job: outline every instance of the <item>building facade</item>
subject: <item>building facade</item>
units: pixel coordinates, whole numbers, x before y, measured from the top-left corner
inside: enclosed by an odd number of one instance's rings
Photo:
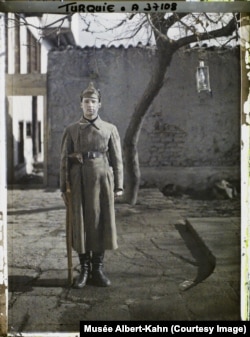
[[[66,19],[60,27],[60,34],[58,34],[57,23],[53,24],[53,21],[57,22],[60,15],[55,17],[47,15],[6,13],[5,18],[7,26],[5,39],[7,56],[6,61],[6,106],[7,132],[8,136],[7,141],[7,147],[8,183],[12,184],[17,182],[23,177],[31,174],[43,165],[46,154],[46,133],[45,135],[46,121],[47,67],[47,54],[50,49],[58,46],[74,44],[74,39],[71,29],[71,23]]]

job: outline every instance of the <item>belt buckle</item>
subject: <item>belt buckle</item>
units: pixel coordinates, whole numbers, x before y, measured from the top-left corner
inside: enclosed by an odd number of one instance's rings
[[[94,159],[95,157],[95,153],[91,151],[88,151],[87,154],[87,158],[90,159]]]

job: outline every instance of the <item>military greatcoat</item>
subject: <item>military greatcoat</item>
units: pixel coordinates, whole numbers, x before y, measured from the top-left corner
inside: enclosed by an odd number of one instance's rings
[[[103,121],[99,116],[94,122],[90,122],[82,118],[77,122],[70,125],[65,129],[62,139],[61,148],[60,183],[60,188],[62,192],[66,192],[66,182],[69,181],[72,196],[71,200],[72,214],[72,248],[79,254],[89,251],[99,252],[104,250],[117,248],[117,236],[115,220],[114,197],[114,190],[123,189],[123,165],[120,138],[116,126],[110,123]],[[95,158],[87,158],[86,154],[94,152],[102,155]],[[71,158],[78,154],[82,155],[82,163],[78,160]]]

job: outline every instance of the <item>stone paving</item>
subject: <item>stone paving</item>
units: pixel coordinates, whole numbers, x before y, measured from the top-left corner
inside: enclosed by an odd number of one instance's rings
[[[119,248],[114,252],[106,252],[105,270],[113,284],[108,288],[99,288],[89,285],[81,290],[70,288],[67,283],[67,268],[65,226],[65,209],[59,190],[24,188],[8,189],[8,255],[9,277],[9,332],[13,335],[36,332],[69,333],[78,333],[80,321],[111,320],[147,321],[174,320],[194,321],[203,320],[240,320],[240,200],[195,200],[186,196],[179,198],[166,197],[157,189],[142,189],[139,194],[138,202],[135,207],[116,201],[116,213],[119,242]],[[79,273],[79,265],[77,257],[73,252],[74,276]]]

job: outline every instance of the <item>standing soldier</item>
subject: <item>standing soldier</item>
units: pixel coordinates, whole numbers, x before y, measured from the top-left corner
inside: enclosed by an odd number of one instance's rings
[[[61,152],[60,181],[60,187],[66,207],[70,207],[71,211],[70,222],[72,241],[72,248],[78,253],[81,266],[81,271],[74,283],[74,287],[79,288],[83,288],[91,276],[91,283],[97,286],[108,287],[111,283],[104,273],[103,266],[104,254],[105,250],[113,250],[117,248],[117,236],[115,220],[114,197],[119,196],[123,194],[123,167],[122,154],[119,135],[116,126],[110,123],[104,121],[98,116],[98,111],[101,106],[101,99],[100,92],[94,88],[93,83],[90,83],[87,89],[83,91],[80,97],[83,114],[80,120],[67,126],[62,137]],[[70,187],[70,199],[66,191],[66,187],[68,183]]]

